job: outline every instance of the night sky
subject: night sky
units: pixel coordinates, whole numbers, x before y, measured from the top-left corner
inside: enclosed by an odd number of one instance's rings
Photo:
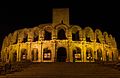
[[[0,27],[0,49],[2,45],[3,38],[10,33],[14,32],[16,30],[23,28],[27,28],[36,26],[40,24],[48,23],[52,23],[52,8],[69,8],[70,12],[70,24],[75,24],[80,26],[83,28],[87,26],[89,26],[93,28],[93,30],[97,29],[98,27],[102,32],[107,30],[108,34],[112,34],[116,39],[118,47],[119,49],[120,45],[120,39],[119,41],[120,36],[119,21],[120,16],[119,7],[118,2],[83,2],[79,0],[77,0],[66,2],[54,1],[54,0],[52,1],[47,1],[36,3],[19,3],[19,2],[14,4],[10,4],[9,6],[4,7],[4,6],[0,8]]]

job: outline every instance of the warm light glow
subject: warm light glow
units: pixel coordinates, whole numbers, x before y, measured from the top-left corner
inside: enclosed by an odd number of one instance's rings
[[[74,25],[70,25],[69,22],[69,9],[67,8],[62,8],[60,9],[54,9],[53,12],[53,22],[50,24],[42,24],[36,27],[32,28],[26,28],[14,31],[14,33],[11,33],[7,36],[5,38],[3,42],[1,53],[2,61],[5,61],[9,59],[9,61],[13,62],[14,60],[16,61],[20,61],[24,59],[30,60],[34,62],[57,62],[55,61],[62,62],[95,62],[96,60],[103,61],[117,61],[118,59],[118,54],[117,45],[114,37],[106,32],[100,32],[102,31],[98,29],[94,30],[91,27],[87,26],[84,28],[79,27],[81,26]],[[16,53],[16,55],[13,54]],[[120,61],[120,56],[119,59]]]

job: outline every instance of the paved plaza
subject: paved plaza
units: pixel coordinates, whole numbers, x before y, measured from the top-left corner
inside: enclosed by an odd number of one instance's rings
[[[15,72],[11,74],[7,74],[6,76],[0,76],[0,78],[32,78],[30,77],[35,78],[120,78],[120,71],[111,67],[108,67],[100,64],[90,63],[35,63],[37,64],[33,64],[29,66],[30,67],[24,69],[23,71],[19,72]]]

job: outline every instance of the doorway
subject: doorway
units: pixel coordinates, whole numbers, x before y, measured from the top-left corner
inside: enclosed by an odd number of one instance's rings
[[[67,49],[63,47],[59,47],[61,48],[58,48],[57,55],[57,62],[66,62],[67,55],[66,50]]]

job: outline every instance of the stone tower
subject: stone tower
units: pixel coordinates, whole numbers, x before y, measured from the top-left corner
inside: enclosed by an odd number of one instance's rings
[[[53,18],[52,22],[53,26],[56,26],[58,24],[63,23],[67,25],[69,25],[69,8],[56,8],[54,9],[53,10],[53,17],[51,18]]]

